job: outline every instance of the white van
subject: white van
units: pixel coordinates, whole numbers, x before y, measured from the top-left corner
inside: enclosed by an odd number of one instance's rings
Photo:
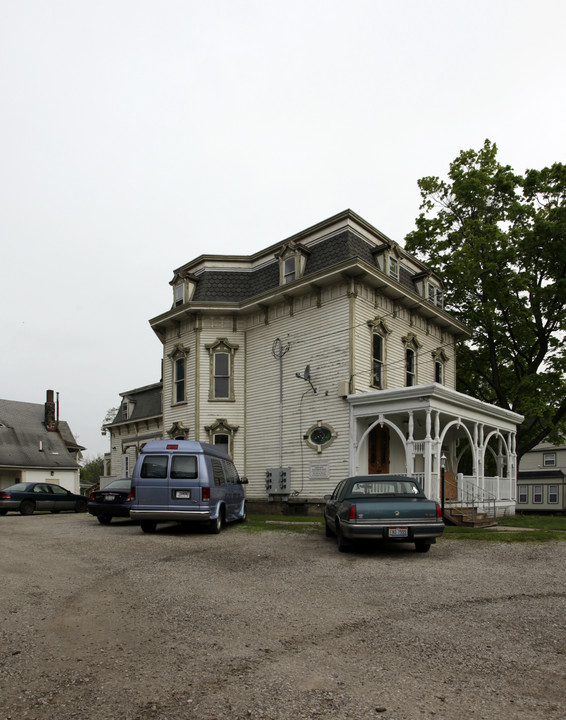
[[[208,523],[210,532],[219,533],[224,523],[234,521],[244,521],[246,517],[246,500],[242,486],[248,482],[246,478],[240,478],[234,464],[228,455],[211,444],[181,440],[148,442],[143,448],[134,468],[131,490],[134,497],[129,516],[139,521],[144,532],[154,532],[158,522],[174,521]]]

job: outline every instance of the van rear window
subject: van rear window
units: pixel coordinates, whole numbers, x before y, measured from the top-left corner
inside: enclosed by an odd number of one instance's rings
[[[198,477],[197,462],[196,456],[174,456],[172,460],[171,473],[171,479],[195,479]]]
[[[168,456],[163,456],[149,455],[144,458],[141,470],[141,478],[154,478],[159,479],[167,477],[167,470]]]

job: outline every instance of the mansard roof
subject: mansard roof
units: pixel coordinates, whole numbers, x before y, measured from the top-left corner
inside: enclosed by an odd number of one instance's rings
[[[250,256],[222,255],[201,255],[174,271],[173,286],[186,281],[191,286],[182,303],[175,303],[170,310],[149,321],[158,335],[169,322],[175,322],[186,312],[217,310],[221,307],[231,306],[236,310],[272,302],[280,293],[296,295],[304,285],[310,282],[315,286],[329,282],[332,275],[342,275],[352,277],[363,277],[397,301],[407,300],[411,307],[420,306],[429,317],[442,317],[443,324],[452,325],[457,332],[466,332],[464,328],[440,308],[423,304],[426,299],[423,283],[427,278],[433,278],[436,285],[442,288],[442,280],[428,267],[351,210],[346,210],[299,233]],[[299,259],[300,271],[291,283],[281,284],[281,259],[294,251]],[[394,276],[390,268],[391,257],[398,261]]]
[[[122,420],[122,410],[120,406],[115,417],[112,422],[105,425],[105,427],[118,424],[138,421],[162,415],[162,381],[151,385],[145,386],[128,391],[120,393],[121,397],[130,404],[127,420]]]

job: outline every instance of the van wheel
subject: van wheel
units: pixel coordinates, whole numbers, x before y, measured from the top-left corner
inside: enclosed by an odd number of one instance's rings
[[[156,527],[157,525],[156,521],[148,520],[144,520],[140,522],[140,524],[141,530],[145,533],[153,533],[156,531]]]
[[[210,533],[215,534],[219,534],[221,531],[223,523],[223,509],[221,509],[218,514],[217,518],[210,521],[209,524],[209,529]]]

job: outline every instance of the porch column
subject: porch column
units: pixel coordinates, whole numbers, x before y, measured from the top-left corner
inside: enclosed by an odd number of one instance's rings
[[[406,458],[407,472],[409,476],[413,476],[415,469],[415,461],[414,438],[414,423],[413,410],[408,410],[408,436],[406,446]]]
[[[424,486],[425,494],[430,496],[433,490],[432,483],[432,448],[431,425],[431,410],[429,406],[426,411],[426,434],[424,442]]]

